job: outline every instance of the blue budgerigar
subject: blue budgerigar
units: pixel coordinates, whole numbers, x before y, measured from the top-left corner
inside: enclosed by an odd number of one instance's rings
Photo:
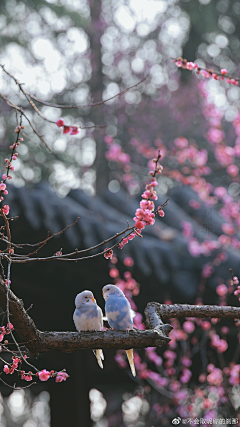
[[[122,291],[116,286],[111,284],[103,286],[103,296],[106,302],[105,307],[106,316],[109,324],[112,329],[119,330],[128,330],[128,331],[133,329],[133,321],[134,313],[131,309],[130,303],[129,302]],[[126,351],[130,366],[133,376],[136,376],[135,365],[134,367],[133,349],[126,350]]]
[[[91,291],[86,290],[76,295],[75,302],[76,308],[73,315],[73,319],[77,330],[79,331],[101,331],[103,324],[103,314],[101,308],[97,304],[93,294]],[[102,359],[103,361],[104,359],[103,351],[101,349],[93,350],[93,351],[97,359],[99,365],[102,369],[103,367]]]

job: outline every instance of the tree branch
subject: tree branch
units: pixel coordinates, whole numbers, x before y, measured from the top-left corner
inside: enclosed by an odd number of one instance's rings
[[[160,304],[156,302],[152,302],[148,304],[144,314],[149,313],[149,309],[150,311],[153,306],[158,316],[161,316],[162,319],[166,319],[178,317],[189,317],[212,318],[240,318],[240,307],[225,306],[209,305],[198,305],[178,304],[170,305]]]
[[[36,327],[35,324],[24,308],[23,302],[9,289],[7,291],[7,287],[1,277],[0,282],[0,305],[3,310],[6,311],[7,303],[7,292],[9,299],[9,304],[10,320],[14,325],[16,331],[19,336],[23,342],[28,342],[27,346],[31,354],[35,354],[34,350],[37,344],[39,332]]]
[[[143,331],[137,330],[129,331],[116,331],[109,330],[97,332],[93,331],[87,332],[40,332],[38,344],[38,352],[53,351],[72,352],[81,349],[94,349],[98,348],[109,349],[120,349],[143,348],[155,346],[160,347],[170,341],[169,337],[161,336],[157,330],[147,330]]]

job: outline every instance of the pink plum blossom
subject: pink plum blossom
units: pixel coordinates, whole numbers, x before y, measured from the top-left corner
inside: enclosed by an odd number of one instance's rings
[[[111,270],[110,268],[109,274],[111,278],[115,278],[119,276],[119,272],[118,269],[114,268],[112,268]]]
[[[2,208],[2,210],[3,214],[8,215],[10,209],[8,205],[4,205]]]
[[[228,166],[226,170],[229,175],[233,177],[237,176],[239,172],[239,168],[234,164],[232,164]]]
[[[64,120],[62,119],[58,119],[56,122],[56,123],[58,127],[62,127],[65,126]]]
[[[51,374],[50,372],[45,369],[42,369],[44,370],[38,372],[38,376],[41,381],[46,381],[50,378]]]
[[[183,324],[183,328],[186,332],[190,334],[195,330],[195,326],[193,322],[189,321],[185,321]]]
[[[133,258],[132,258],[128,256],[129,257],[125,257],[123,261],[124,265],[128,267],[132,267],[134,265],[134,261]]]
[[[70,132],[72,128],[68,126],[64,126],[63,129],[63,133],[66,134]]]
[[[107,248],[104,250],[104,257],[107,259],[112,259],[113,253],[113,251],[111,249]]]
[[[222,75],[226,75],[227,73],[227,69],[223,68],[225,69],[221,69],[221,73]]]
[[[56,378],[56,380],[54,381],[59,382],[66,381],[66,379],[70,376],[65,372],[58,372]]]
[[[4,365],[3,371],[7,374],[9,374],[11,370],[8,365]]]
[[[71,128],[70,136],[71,135],[75,135],[79,133],[80,132],[78,127],[74,126]]]
[[[201,324],[201,326],[203,330],[207,330],[211,329],[211,323],[207,321],[203,321]]]
[[[29,371],[26,375],[25,371],[21,371],[21,379],[27,381],[32,381],[32,372]]]
[[[225,284],[222,284],[218,285],[216,289],[216,293],[220,296],[224,296],[228,293],[228,289],[226,285]]]

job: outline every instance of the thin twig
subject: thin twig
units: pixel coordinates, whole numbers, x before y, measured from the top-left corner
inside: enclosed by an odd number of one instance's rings
[[[136,87],[145,81],[148,77],[148,74],[147,76],[137,83],[127,88],[115,95],[105,100],[95,103],[88,104],[82,105],[74,105],[76,104],[68,105],[64,105],[52,103],[47,102],[39,99],[35,96],[27,92],[26,92],[28,96],[32,98],[36,101],[42,104],[50,107],[57,108],[68,109],[75,108],[79,109],[89,107],[96,107],[105,103],[119,96],[121,96],[130,90]]]
[[[5,385],[9,387],[14,390],[19,390],[26,389],[32,386],[33,385],[38,384],[35,382],[33,382],[27,385],[28,386],[18,387],[12,386],[8,384],[0,377],[0,381]],[[1,371],[0,376],[2,373]]]
[[[96,245],[86,249],[82,250],[77,250],[77,248],[74,252],[58,256],[55,255],[43,258],[29,258],[28,256],[22,255],[22,256],[15,254],[13,254],[11,258],[13,264],[14,263],[24,263],[36,261],[62,260],[63,261],[77,261],[85,259],[92,258],[102,255],[104,255],[105,251],[105,250],[93,255],[90,255],[85,257],[73,258],[69,258],[73,256],[74,256],[94,250],[124,234],[125,234],[129,231],[130,232],[126,235],[130,234],[134,229],[135,231],[135,226],[131,226],[133,227],[127,227],[126,229],[119,233],[117,233],[113,236]],[[2,252],[1,254],[0,252],[0,257],[5,258],[9,256],[10,255],[7,255]],[[120,242],[115,243],[111,248],[108,249],[113,249],[118,246]]]
[[[49,234],[51,231],[50,229],[48,232],[48,237],[44,240],[40,242],[33,244],[25,243],[17,244],[13,244],[11,241],[12,246],[22,249],[24,246],[35,247],[46,243],[54,237],[64,232],[71,227],[75,225],[80,218],[79,216],[74,222],[66,227],[60,231],[53,234],[54,235],[49,236]],[[3,242],[10,243],[4,238],[0,238],[0,240],[5,241]],[[28,254],[28,256],[32,255],[34,252],[32,254]],[[38,248],[37,250],[39,250]]]
[[[35,127],[30,120],[22,108],[17,106],[14,104],[7,98],[1,93],[0,92],[0,97],[6,101],[12,108],[18,111],[25,117],[33,131],[44,144],[48,150],[52,153],[51,149],[49,147],[42,136]]]

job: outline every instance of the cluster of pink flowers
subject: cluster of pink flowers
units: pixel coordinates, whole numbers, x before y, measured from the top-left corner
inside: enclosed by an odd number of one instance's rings
[[[136,310],[136,307],[132,299],[132,296],[137,296],[139,293],[139,285],[136,281],[132,276],[131,272],[127,271],[125,271],[124,275],[124,279],[122,279],[121,280],[119,271],[116,267],[113,267],[109,269],[109,274],[112,279],[116,279],[114,281],[117,286],[125,293],[130,301],[131,307],[132,305],[133,310]],[[142,321],[142,317],[140,313],[136,313],[136,314],[134,318],[134,322],[138,329],[143,329]],[[115,256],[112,261],[116,262],[117,258]]]
[[[154,211],[155,207],[154,202],[150,199],[157,200],[158,198],[157,193],[154,189],[158,184],[154,174],[162,174],[163,167],[157,163],[161,156],[160,156],[152,161],[155,163],[155,171],[150,171],[150,175],[152,176],[150,184],[146,184],[145,189],[142,195],[142,199],[140,202],[140,207],[136,210],[134,218],[136,230],[140,232],[148,225],[153,225],[155,222],[155,213]],[[160,217],[164,217],[164,212],[162,208],[158,206],[157,211]]]
[[[150,347],[145,349],[145,352],[149,360],[155,363],[156,366],[161,366],[163,364],[163,360],[156,352],[156,347]]]
[[[107,259],[112,259],[113,255],[113,250],[109,248],[106,248],[104,251],[104,257]]]
[[[185,185],[189,185],[198,195],[201,200],[210,204],[216,204],[217,202],[216,197],[209,196],[212,191],[212,185],[206,181],[207,180],[201,176],[209,174],[211,170],[209,167],[205,166],[198,167],[192,170],[187,166],[182,166],[181,171],[174,169],[169,171],[168,176],[176,181],[181,182]],[[197,201],[193,201],[195,210],[196,209],[200,208],[201,204]],[[173,153],[178,158],[180,151],[178,151]],[[189,176],[185,176],[186,173]]]
[[[4,326],[0,327],[0,342],[2,342],[2,339],[3,341],[5,335],[10,334],[10,332],[14,330],[14,328],[12,324],[10,322],[6,327]]]
[[[136,237],[136,236],[140,234],[138,232],[134,232],[132,233],[131,233],[127,236],[122,239],[118,246],[119,249],[122,249],[124,245],[126,245],[128,242],[129,241]]]
[[[211,347],[215,348],[216,349],[218,353],[222,353],[226,351],[228,347],[228,344],[226,340],[222,339],[221,340],[218,334],[214,333],[212,334],[211,335]]]
[[[23,356],[23,360],[20,357],[13,355],[12,358],[13,361],[12,364],[8,363],[4,365],[3,369],[4,373],[8,374],[12,374],[16,371],[20,372],[21,378],[22,380],[31,381],[32,381],[33,377],[33,375],[35,375],[42,381],[47,381],[52,375],[52,377],[56,377],[56,382],[61,382],[66,380],[69,376],[66,372],[62,371],[58,372],[50,371],[50,372],[45,369],[34,374],[30,371],[27,373],[23,370],[19,370],[19,363],[21,366],[22,362],[22,361],[27,359],[26,355]],[[0,327],[0,342],[3,341],[5,335],[10,334],[10,332],[14,330],[13,324],[9,323],[8,323],[6,327],[4,326]]]
[[[75,135],[79,133],[79,127],[75,126],[69,126],[65,125],[65,123],[63,119],[58,119],[56,122],[57,126],[59,127],[63,127],[63,134],[71,133],[69,134],[71,135]]]
[[[56,373],[52,370],[51,371],[47,371],[45,368],[44,370],[40,371],[36,374],[42,382],[43,381],[47,381],[50,377],[54,377],[56,378],[55,381],[58,382],[66,381],[66,379],[70,376],[65,372],[61,371]]]
[[[136,209],[135,215],[133,219],[135,222],[135,230],[128,235],[121,239],[121,240],[117,248],[121,249],[131,240],[137,236],[141,237],[141,232],[145,227],[147,225],[153,225],[155,222],[155,213],[154,211],[155,207],[154,202],[149,199],[157,200],[158,198],[157,193],[154,189],[158,184],[154,174],[162,174],[163,167],[157,163],[161,156],[159,151],[158,157],[153,160],[155,167],[154,171],[150,170],[150,175],[152,176],[150,185],[146,183],[145,190],[142,195],[142,199],[140,203],[140,208]],[[104,257],[107,259],[112,259],[113,253],[112,249],[106,248],[104,251]],[[164,217],[165,213],[160,205],[157,209],[157,211],[160,217]],[[112,138],[110,141],[112,142]]]
[[[240,154],[239,137],[236,141],[235,147],[232,147],[226,144],[224,140],[225,135],[221,125],[221,121],[223,117],[223,112],[217,108],[214,104],[209,103],[208,93],[205,86],[204,82],[200,82],[199,87],[201,95],[204,99],[203,108],[203,114],[210,125],[210,127],[206,136],[207,140],[211,143],[216,159],[222,167],[226,167],[226,172],[232,177],[236,177],[239,173],[239,168],[234,162],[235,157],[239,157]],[[233,123],[235,130],[238,136],[238,125],[240,119],[236,118]]]
[[[13,374],[14,372],[18,367],[19,362],[21,362],[21,359],[18,358],[14,356],[12,357],[13,361],[12,365],[8,364],[10,365],[4,365],[3,370],[6,374]]]
[[[33,378],[33,374],[30,370],[27,374],[25,371],[21,371],[21,379],[27,381],[32,381]]]
[[[147,159],[152,159],[155,155],[155,153],[156,149],[145,142],[145,143],[140,141],[140,140],[135,137],[133,138],[131,138],[130,143],[135,148],[137,152]],[[166,151],[166,150],[161,141],[158,139],[157,141],[156,139],[154,143],[156,147],[157,147],[161,150],[162,158],[163,158]]]
[[[196,63],[192,62],[188,62],[187,60],[182,58],[178,58],[178,59],[174,61],[177,66],[177,67],[185,69],[190,70],[190,71],[195,70],[197,74],[199,74],[205,78],[212,78],[216,80],[226,80],[227,83],[232,84],[238,86],[238,81],[230,76],[227,76],[227,70],[225,69],[221,69],[220,74],[215,72],[214,71],[210,69],[206,69],[199,67]]]
[[[235,275],[231,281],[231,285],[238,285],[239,284],[239,280],[237,276],[236,277]]]
[[[182,383],[184,384],[189,383],[189,382],[191,378],[192,374],[190,370],[186,368],[185,367],[182,371],[182,375],[180,377],[181,384]]]
[[[58,382],[66,381],[66,380],[69,376],[66,372],[62,371],[58,372],[53,371],[55,370],[48,371],[44,369],[34,374],[30,371],[27,373],[23,370],[20,371],[22,381],[23,380],[28,381],[32,381],[33,377],[33,375],[37,376],[41,381],[46,381],[51,377],[56,377],[55,381]],[[4,365],[3,371],[7,374],[13,374],[16,369],[17,371],[19,363],[21,363],[21,359],[13,356],[13,361],[12,365]]]
[[[209,375],[207,377],[207,381],[212,385],[221,386],[223,381],[223,373],[221,369],[215,367],[212,363],[207,366],[207,370],[209,373]]]
[[[116,162],[122,164],[128,164],[131,160],[130,155],[122,151],[122,147],[117,143],[111,143],[113,144],[109,145],[108,150],[105,155],[107,159],[107,160]]]
[[[236,296],[240,294],[240,286],[237,286],[237,288],[234,292],[235,297]],[[239,296],[239,300],[240,302],[240,298]]]
[[[199,175],[205,173],[205,174],[209,173],[209,169],[203,168],[206,164],[208,160],[208,153],[206,149],[197,150],[199,149],[193,145],[189,144],[189,141],[185,138],[181,137],[174,139],[174,143],[178,149],[175,154],[176,154],[179,163],[182,164],[186,162],[187,161],[194,167],[195,167],[194,173],[196,173],[196,168],[200,168],[199,171],[197,170]],[[201,171],[202,173],[199,172]]]
[[[229,373],[229,383],[232,385],[239,385],[240,381],[240,365],[238,364],[233,364],[232,362],[232,365],[228,371],[226,372]]]
[[[4,195],[7,195],[8,193],[6,182],[7,179],[11,181],[12,177],[9,173],[10,170],[14,171],[14,166],[12,165],[12,161],[16,160],[19,154],[15,152],[17,148],[23,140],[23,138],[19,138],[19,137],[18,135],[17,141],[9,147],[12,152],[11,157],[10,159],[6,158],[5,160],[7,172],[2,175],[2,180],[0,183],[0,201],[1,203],[4,199]],[[9,211],[10,210],[9,205],[5,205],[1,208],[2,214],[7,215],[8,215]],[[18,125],[15,129],[15,133],[19,134],[19,133],[23,128],[24,130],[24,126],[22,126]]]
[[[193,257],[197,257],[200,255],[209,256],[213,250],[219,249],[221,245],[219,241],[215,240],[209,240],[207,239],[200,243],[198,241],[196,238],[191,238],[188,244],[188,248],[190,253]]]
[[[10,209],[9,205],[4,205],[2,208],[2,212],[4,215],[8,215]]]

